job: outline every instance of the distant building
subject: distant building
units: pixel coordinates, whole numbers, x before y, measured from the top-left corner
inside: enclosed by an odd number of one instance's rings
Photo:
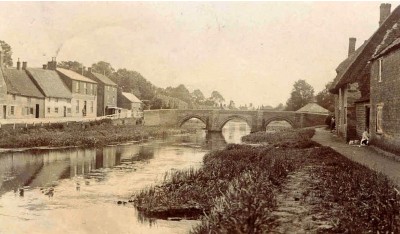
[[[118,107],[131,111],[133,117],[138,118],[144,117],[143,116],[143,104],[141,100],[137,98],[134,94],[125,92],[121,92],[119,96],[118,94]]]
[[[2,119],[13,119],[36,118],[40,118],[44,117],[44,96],[30,79],[26,71],[27,62],[23,63],[22,68],[20,63],[18,60],[16,68],[6,68],[3,63],[4,55],[2,51],[0,51],[0,117]]]
[[[307,104],[295,112],[312,113],[329,114],[329,110],[326,109],[322,107],[315,102],[312,102]]]
[[[72,109],[71,105],[72,93],[64,83],[61,78],[59,74],[54,70],[48,70],[46,65],[41,68],[28,68],[27,71],[30,76],[32,80],[41,92],[45,97],[44,104],[44,113],[43,117],[48,118],[53,118],[68,117],[72,116]]]
[[[97,82],[73,71],[61,68],[56,68],[56,60],[48,63],[48,69],[55,69],[60,75],[63,81],[71,92],[72,93],[71,106],[72,117],[96,117],[97,111]]]
[[[106,76],[102,74],[94,72],[90,67],[87,73],[87,76],[98,83],[97,88],[97,116],[111,115],[116,113],[117,109],[118,109],[117,104],[117,85]]]

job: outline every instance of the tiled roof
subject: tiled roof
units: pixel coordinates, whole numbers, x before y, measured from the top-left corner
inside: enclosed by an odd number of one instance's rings
[[[400,5],[393,10],[393,11],[380,26],[376,32],[360,47],[358,52],[356,51],[353,56],[349,57],[347,61],[341,62],[344,63],[338,66],[343,70],[337,71],[338,73],[332,84],[330,88],[330,92],[334,93],[338,92],[339,88],[348,83],[353,82],[359,78],[361,74],[365,69],[371,59],[373,59],[374,54],[382,50],[383,47],[380,45],[382,41],[386,41],[385,38],[390,38],[390,35],[387,35],[388,31],[389,31],[399,22],[400,18]]]
[[[36,82],[36,83],[39,87],[46,97],[65,98],[71,99],[72,95],[69,90],[62,80],[57,72],[53,70],[48,70],[37,68],[28,68],[27,71]]]
[[[295,112],[301,112],[318,113],[329,113],[329,110],[326,109],[322,107],[316,103],[308,103],[308,104],[304,106]]]
[[[383,40],[382,41],[378,46],[374,54],[373,59],[375,59],[385,54],[386,54],[396,48],[400,45],[400,28],[399,24],[400,22],[394,24],[392,28],[386,32],[386,33]]]
[[[105,83],[103,84],[114,86],[118,86],[106,76],[102,74],[94,72],[90,72],[99,80],[101,81],[99,82]]]
[[[134,95],[135,94],[124,92],[122,92],[122,95],[130,101],[130,102],[135,103],[141,103],[143,102]]]
[[[57,71],[61,73],[70,79],[74,80],[87,82],[92,83],[98,83],[88,78],[73,71],[66,69],[61,68],[57,68]]]
[[[7,87],[7,91],[12,94],[15,94],[30,97],[44,98],[44,96],[29,77],[25,70],[18,70],[14,68],[4,68],[3,72]]]

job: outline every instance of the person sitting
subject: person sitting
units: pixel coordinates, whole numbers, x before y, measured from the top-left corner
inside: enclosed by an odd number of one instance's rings
[[[366,129],[365,130],[362,135],[362,139],[361,140],[360,145],[368,145],[369,143],[369,135],[368,128]]]

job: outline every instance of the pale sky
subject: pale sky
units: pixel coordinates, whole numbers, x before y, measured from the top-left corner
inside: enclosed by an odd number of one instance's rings
[[[125,68],[138,71],[153,84],[160,87],[175,86],[183,84],[191,91],[199,87],[207,97],[214,90],[218,90],[228,102],[233,99],[237,104],[274,105],[287,102],[294,82],[299,79],[304,79],[315,88],[316,93],[324,88],[325,84],[336,76],[335,68],[347,55],[349,37],[357,37],[357,47],[367,40],[378,27],[380,2],[174,2],[44,2],[0,2],[0,39],[10,44],[13,50],[14,64],[18,57],[23,61],[27,61],[29,67],[39,67],[56,55],[57,61],[72,60],[80,61],[86,66],[101,60],[111,63],[114,68]],[[392,10],[399,4],[392,2]]]

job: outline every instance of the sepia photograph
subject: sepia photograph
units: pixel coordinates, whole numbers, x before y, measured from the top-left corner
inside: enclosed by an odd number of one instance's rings
[[[382,233],[393,234],[400,233],[400,3],[369,1],[176,1],[0,1],[0,234],[191,234]]]

